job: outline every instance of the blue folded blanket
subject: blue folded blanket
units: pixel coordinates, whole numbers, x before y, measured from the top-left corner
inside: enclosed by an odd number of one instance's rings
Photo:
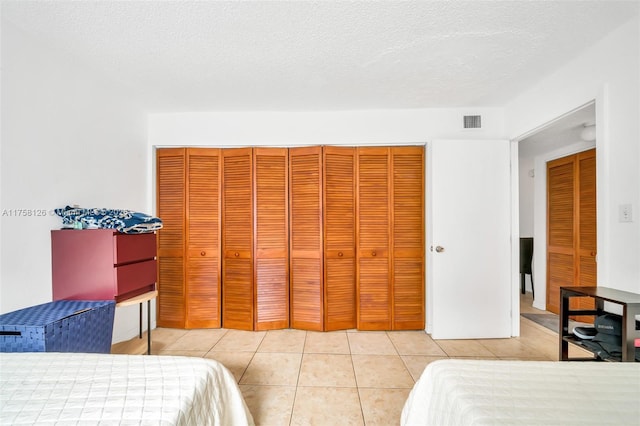
[[[122,233],[128,234],[132,234],[153,232],[162,228],[162,219],[150,216],[146,214],[129,210],[97,208],[83,208],[67,206],[64,208],[55,209],[55,213],[62,218],[63,223],[63,227],[72,228],[76,227],[76,223],[80,223],[83,229],[114,229]]]

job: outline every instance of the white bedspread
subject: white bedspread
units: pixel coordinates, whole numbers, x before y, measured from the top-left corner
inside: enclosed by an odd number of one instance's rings
[[[640,363],[567,362],[477,360],[439,360],[428,365],[408,397],[402,412],[401,425],[564,425],[599,425],[640,426]]]
[[[243,425],[254,423],[232,374],[218,362],[209,359],[183,357],[65,353],[0,353],[0,424],[94,424],[107,425],[116,424],[209,425]]]

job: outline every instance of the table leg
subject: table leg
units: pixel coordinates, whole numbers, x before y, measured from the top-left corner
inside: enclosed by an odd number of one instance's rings
[[[148,344],[147,355],[151,355],[151,327],[150,314],[151,300],[148,300],[147,303],[147,342]]]
[[[142,328],[142,308],[143,310],[142,302],[140,302],[139,307],[139,337],[141,340],[143,331]]]

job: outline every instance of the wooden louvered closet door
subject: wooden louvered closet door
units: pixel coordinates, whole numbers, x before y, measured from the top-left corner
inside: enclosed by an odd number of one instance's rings
[[[254,324],[253,246],[253,202],[252,163],[253,157],[251,148],[223,149],[223,166],[222,245],[223,252],[222,283],[222,327],[246,330],[253,330]]]
[[[190,148],[157,149],[157,214],[163,221],[163,228],[158,231],[158,325],[165,327],[194,328],[209,327],[220,327],[219,230],[219,150]]]
[[[392,325],[391,316],[391,307],[392,301],[391,292],[389,252],[390,246],[390,196],[389,192],[390,174],[390,153],[388,148],[361,147],[357,149],[357,225],[356,230],[357,252],[357,327],[361,330],[390,330]]]
[[[596,286],[596,265],[595,260],[597,243],[596,238],[596,175],[595,149],[552,161],[547,164],[547,292],[546,309],[559,314],[560,286]],[[588,298],[576,298],[571,301],[573,309],[593,307],[593,301]],[[589,321],[591,317],[580,317],[580,321]]]
[[[357,324],[356,318],[355,261],[355,148],[345,147],[327,147],[323,148],[324,183],[323,187],[324,201],[324,290],[325,311],[324,330],[328,331],[355,328]]]
[[[157,252],[158,272],[157,325],[161,327],[180,328],[184,327],[185,319],[184,266],[185,235],[185,148],[174,148],[172,149],[158,149],[156,153],[157,175],[157,216],[163,220],[163,228],[157,232],[158,248]]]
[[[158,304],[158,325],[168,327],[222,327],[249,330],[264,330],[289,327],[310,330],[336,330],[357,327],[364,330],[418,329],[424,327],[424,157],[422,147],[382,147],[360,148],[318,146],[292,149],[266,148],[217,149],[199,148],[159,149],[157,154],[158,214],[165,226],[158,234],[159,293]]]
[[[392,159],[392,207],[392,287],[393,309],[392,313],[394,330],[407,330],[424,329],[425,324],[424,281],[424,180],[424,147],[395,147],[391,149]]]
[[[596,163],[595,148],[577,155],[578,168],[579,172],[579,214],[578,247],[577,251],[578,261],[578,281],[581,286],[597,286],[596,265],[597,241],[596,188]]]
[[[323,307],[324,303],[323,283],[322,198],[322,147],[317,147],[289,148],[290,204],[290,277],[291,299],[291,326],[297,329],[322,331],[324,327]]]
[[[186,328],[194,328],[221,327],[220,297],[220,196],[220,149],[190,148],[187,152],[187,221],[186,286]]]
[[[255,330],[281,329],[289,327],[289,272],[288,223],[288,150],[284,148],[254,148],[254,178],[255,210],[254,262],[255,304]]]

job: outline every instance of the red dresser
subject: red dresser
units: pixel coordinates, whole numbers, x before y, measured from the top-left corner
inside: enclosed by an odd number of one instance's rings
[[[157,277],[156,250],[156,233],[132,234],[122,234],[110,229],[78,230],[51,230],[53,300],[71,299],[78,300],[114,300],[118,302],[154,290]]]

